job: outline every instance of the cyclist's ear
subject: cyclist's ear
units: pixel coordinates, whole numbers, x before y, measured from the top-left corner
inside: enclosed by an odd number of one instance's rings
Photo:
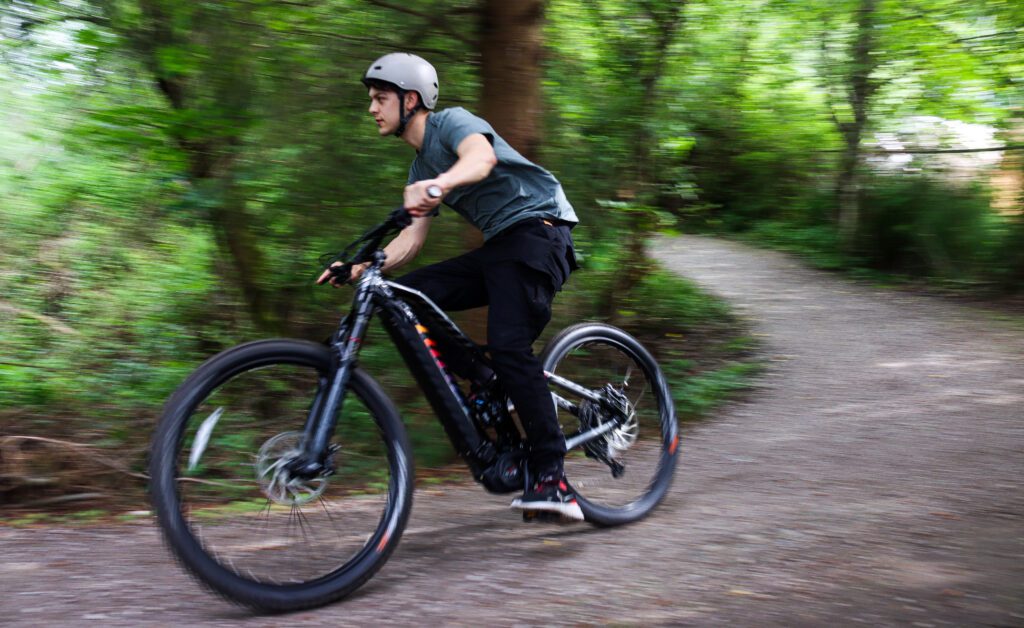
[[[405,95],[405,103],[404,101],[405,110],[410,112],[414,111],[419,107],[421,100],[418,92],[409,90]]]

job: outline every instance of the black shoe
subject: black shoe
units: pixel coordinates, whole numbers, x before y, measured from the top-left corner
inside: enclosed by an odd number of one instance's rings
[[[524,509],[524,520],[550,520],[552,514],[565,521],[584,521],[584,515],[578,504],[575,496],[569,488],[563,475],[556,476],[544,476],[531,487],[526,490],[523,495],[512,502],[511,507]]]

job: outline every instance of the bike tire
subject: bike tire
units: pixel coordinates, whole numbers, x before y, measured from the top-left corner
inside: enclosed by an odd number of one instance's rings
[[[280,461],[295,451],[310,399],[302,399],[310,373],[320,385],[331,374],[332,356],[327,346],[296,340],[264,340],[241,345],[210,358],[188,377],[166,402],[150,448],[151,498],[165,542],[182,565],[203,584],[232,601],[262,612],[292,611],[331,603],[353,592],[382,567],[398,543],[410,513],[413,489],[413,467],[410,443],[397,410],[378,383],[360,369],[353,370],[335,436],[341,438],[337,474],[316,479],[320,484],[289,482],[286,473],[279,483]],[[237,400],[242,406],[221,407],[200,422],[210,399],[217,403]],[[357,519],[371,531],[363,538],[344,527]],[[333,534],[310,539],[307,533],[329,528]],[[265,435],[281,428],[286,430],[266,440]],[[248,450],[262,442],[255,456]],[[361,484],[342,485],[341,479]]]
[[[540,356],[545,372],[561,375],[596,392],[608,384],[623,392],[629,406],[627,427],[618,428],[595,441],[593,446],[601,453],[614,452],[610,457],[624,465],[620,478],[613,475],[611,465],[578,448],[568,452],[565,461],[566,476],[587,521],[599,526],[614,526],[634,522],[646,516],[663,500],[672,482],[677,460],[679,437],[674,403],[666,380],[654,357],[637,339],[621,329],[602,323],[582,323],[565,328],[549,341]],[[606,416],[598,410],[598,404],[590,404],[589,423],[562,408],[558,409],[559,420],[566,435],[592,428]],[[564,397],[568,394],[552,385],[552,391]],[[636,383],[639,375],[644,384]]]

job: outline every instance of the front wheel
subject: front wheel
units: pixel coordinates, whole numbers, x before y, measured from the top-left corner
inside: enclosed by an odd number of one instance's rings
[[[302,450],[304,426],[309,410],[326,386],[333,368],[329,348],[303,341],[271,340],[246,344],[216,355],[198,368],[168,400],[153,440],[150,469],[152,499],[165,540],[181,563],[204,584],[234,601],[263,611],[289,611],[321,605],[345,596],[369,579],[382,566],[397,544],[411,508],[413,473],[409,442],[397,411],[378,384],[358,368],[353,372],[332,438],[331,470],[310,478],[290,474],[288,465]]]
[[[673,400],[666,381],[655,359],[635,338],[618,328],[600,323],[584,323],[564,329],[548,343],[540,357],[558,408],[559,420],[570,448],[565,459],[565,472],[587,521],[606,526],[625,524],[643,518],[664,498],[674,474],[679,435]],[[600,435],[574,446],[587,432],[601,431]]]

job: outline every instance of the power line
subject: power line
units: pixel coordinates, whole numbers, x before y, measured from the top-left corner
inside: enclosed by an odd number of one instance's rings
[[[938,154],[961,153],[967,153],[1024,150],[1024,144],[1016,144],[1006,146],[985,148],[967,149],[895,149],[891,150],[869,149],[862,149],[857,152],[864,154],[892,155],[899,154]],[[837,153],[846,152],[846,149],[827,149],[816,152],[831,153]]]

